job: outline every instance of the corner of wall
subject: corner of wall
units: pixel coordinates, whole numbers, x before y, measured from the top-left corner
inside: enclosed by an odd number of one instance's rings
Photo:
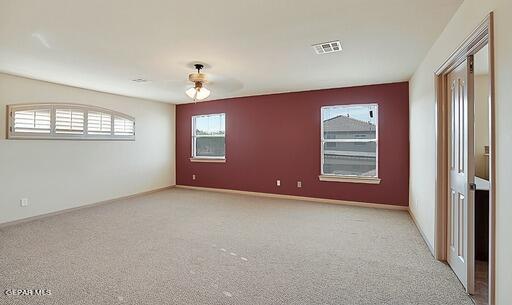
[[[420,234],[428,248],[432,255],[435,257],[435,253],[433,244],[430,242],[425,233],[424,229],[420,223],[415,215],[415,210],[413,206],[410,201],[409,206],[409,213],[412,219]]]
[[[175,187],[176,183],[176,105],[174,104],[170,104],[171,108],[172,118],[173,129],[171,135],[172,139],[171,140],[172,148],[171,150],[172,154],[171,159],[172,157],[172,169],[171,178],[172,180],[170,185]]]

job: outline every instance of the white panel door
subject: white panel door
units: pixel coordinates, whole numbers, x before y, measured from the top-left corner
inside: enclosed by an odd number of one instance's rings
[[[471,56],[448,75],[448,81],[450,110],[449,173],[448,224],[448,262],[466,289],[468,293],[473,293],[474,287],[474,173],[474,143],[473,76],[473,57]]]

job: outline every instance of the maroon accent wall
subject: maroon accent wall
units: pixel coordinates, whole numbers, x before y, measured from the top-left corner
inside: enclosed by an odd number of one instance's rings
[[[176,177],[178,185],[183,185],[282,194],[363,202],[408,206],[409,154],[409,116],[408,101],[409,91],[407,82],[302,92],[235,98],[179,105],[176,108]],[[319,181],[320,167],[320,110],[323,105],[379,103],[379,151],[378,170],[381,181],[380,185],[361,184]],[[191,162],[191,116],[209,113],[226,113],[226,163],[201,163]],[[302,189],[296,186],[298,180],[302,181]],[[281,187],[276,186],[276,179],[281,180]],[[196,174],[196,180],[192,180],[192,174]]]

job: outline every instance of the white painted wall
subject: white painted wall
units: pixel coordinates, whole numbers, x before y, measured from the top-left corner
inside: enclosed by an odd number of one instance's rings
[[[138,193],[168,186],[175,184],[174,147],[175,139],[175,105],[103,93],[3,74],[0,74],[0,223],[11,221]],[[136,118],[136,141],[80,141],[48,140],[6,140],[6,105],[20,103],[50,103],[52,102],[64,102],[96,105],[131,115]],[[29,207],[20,207],[20,198],[29,198]]]
[[[510,235],[512,231],[512,190],[510,186],[512,178],[512,121],[509,117],[512,113],[512,33],[512,0],[465,0],[418,68],[410,82],[410,142],[411,148],[410,175],[410,208],[429,243],[434,244],[435,186],[435,103],[434,72],[443,62],[486,16],[491,11],[495,11],[495,48],[496,72],[497,168],[497,201],[496,248],[497,272],[496,277],[497,305],[508,305],[512,304],[512,252],[512,241]]]
[[[475,155],[476,175],[481,178],[488,179],[488,166],[489,160],[487,156],[485,156],[485,146],[489,146],[489,79],[488,75],[475,75],[474,79],[475,115]]]

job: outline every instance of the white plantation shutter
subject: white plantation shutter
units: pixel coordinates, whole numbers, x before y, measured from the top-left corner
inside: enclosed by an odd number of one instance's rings
[[[88,114],[88,134],[102,135],[105,134],[111,134],[112,126],[112,116],[106,113],[89,111]]]
[[[134,134],[134,121],[124,118],[119,117],[115,117],[114,120],[114,135],[127,136],[135,135]]]
[[[8,139],[50,139],[73,140],[135,140],[135,119],[128,115],[99,107],[76,104],[25,104],[21,105],[8,105],[9,122],[8,135]]]
[[[56,109],[55,130],[56,133],[71,134],[84,134],[84,111],[76,109]]]
[[[13,126],[11,126],[11,130],[15,133],[34,133],[49,134],[51,131],[51,109],[35,109],[33,110],[21,110],[15,111],[11,114],[13,117]]]

